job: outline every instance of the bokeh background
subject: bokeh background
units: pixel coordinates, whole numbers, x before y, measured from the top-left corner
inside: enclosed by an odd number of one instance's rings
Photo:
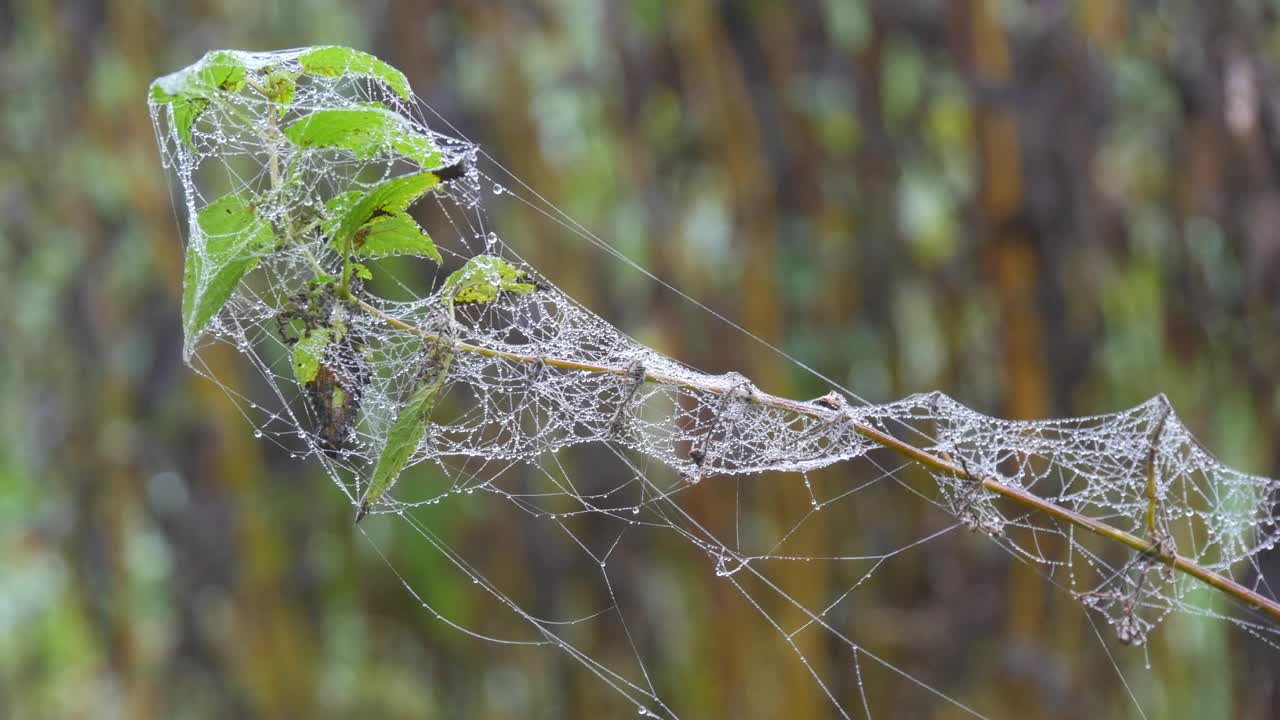
[[[221,391],[180,363],[180,240],[144,99],[149,81],[220,47],[258,49],[338,42],[373,52],[406,72],[418,94],[548,199],[667,281],[874,402],[939,388],[982,411],[1017,418],[1088,414],[1126,407],[1163,391],[1206,445],[1239,469],[1280,475],[1280,22],[1273,0],[886,1],[766,2],[307,2],[293,3],[4,0],[0,14],[0,717],[11,718],[557,718],[634,716],[636,710],[559,652],[495,647],[431,620],[350,524],[350,509],[315,464],[292,461],[253,435]],[[1075,601],[977,538],[896,560],[856,602],[853,637],[991,717],[1134,717],[1138,713]],[[667,702],[688,718],[834,717],[776,633],[702,563],[659,545],[672,559],[649,592],[679,597],[680,642],[647,648]],[[799,368],[556,226],[499,218],[512,244],[591,309],[663,351],[709,371],[740,369],[772,392],[810,398],[826,389]],[[1280,652],[1225,623],[1176,617],[1142,651],[1107,642],[1147,717],[1275,718],[1280,712]],[[508,514],[498,523],[479,506],[440,517],[436,530],[453,545],[485,554],[553,610],[575,577],[540,553],[535,532]],[[430,601],[483,628],[474,592],[405,526],[373,517],[380,544]],[[937,525],[937,512],[902,492],[854,523],[828,517],[823,532],[845,543]],[[957,717],[957,709],[888,677],[868,690],[878,717]],[[821,573],[792,577],[797,597],[822,597]],[[230,385],[251,370],[231,355],[215,368]],[[856,708],[857,688],[845,681],[843,703]]]

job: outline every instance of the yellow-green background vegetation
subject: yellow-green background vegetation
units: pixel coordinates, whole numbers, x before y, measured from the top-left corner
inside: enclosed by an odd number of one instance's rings
[[[1184,420],[1224,461],[1253,472],[1280,474],[1280,38],[1279,5],[1269,0],[792,2],[301,2],[0,2],[0,718],[384,717],[574,718],[631,716],[636,710],[559,652],[489,645],[446,627],[416,604],[351,524],[351,509],[318,469],[260,442],[220,389],[181,365],[181,240],[146,107],[147,83],[217,48],[265,49],[337,42],[370,51],[405,71],[420,95],[534,188],[658,275],[874,402],[939,388],[981,411],[1023,419],[1105,412],[1166,392]],[[1133,717],[1137,712],[1077,603],[983,539],[965,537],[889,563],[853,601],[846,630],[885,658],[992,717]],[[642,644],[666,700],[686,718],[833,717],[833,712],[775,632],[699,558],[657,542],[662,557],[623,556],[610,564],[634,592],[659,593],[675,610]],[[497,217],[509,242],[589,308],[658,349],[709,371],[741,370],[774,393],[808,398],[826,390],[799,369],[556,227]],[[1156,632],[1147,653],[1106,640],[1148,718],[1274,718],[1280,711],[1280,653],[1224,623],[1176,617]],[[449,543],[476,555],[551,613],[601,605],[519,516],[461,500],[432,527]],[[428,601],[481,628],[495,608],[402,523],[376,516],[365,523]],[[902,491],[853,518],[823,517],[820,536],[846,553],[873,545],[879,534],[920,535],[941,522],[938,511]],[[957,717],[957,709],[883,672],[867,684],[877,717]],[[787,578],[790,593],[816,603],[834,590],[819,570],[800,569]],[[215,354],[210,365],[231,386],[252,374],[239,357]],[[769,484],[756,499],[763,512],[809,499]],[[852,677],[836,685],[846,707],[860,706]],[[805,637],[805,654],[823,666],[823,640]],[[710,504],[695,511],[712,518],[733,509]],[[589,641],[607,655],[617,638]]]

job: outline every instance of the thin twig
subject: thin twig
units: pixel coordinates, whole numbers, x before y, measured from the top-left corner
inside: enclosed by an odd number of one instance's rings
[[[1018,504],[1129,547],[1145,556],[1193,577],[1218,590],[1280,621],[1280,603],[1238,583],[1164,547],[1156,539],[1144,539],[1030,493],[1018,487],[1002,483],[993,477],[972,475],[967,469],[857,420],[841,411],[831,410],[821,405],[776,396],[757,390],[742,397],[742,401],[827,420],[844,416],[852,430],[882,446],[932,469],[980,483],[987,490]],[[629,367],[611,367],[554,357],[529,355],[459,342],[455,346],[456,351],[526,363],[542,362],[551,367],[626,377]],[[675,377],[646,369],[644,380],[713,394],[733,394],[739,385],[725,387],[700,383],[688,377]],[[356,306],[396,328],[433,341],[439,336],[408,324],[357,298]]]

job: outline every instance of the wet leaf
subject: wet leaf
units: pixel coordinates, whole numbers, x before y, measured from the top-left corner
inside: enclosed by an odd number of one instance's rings
[[[328,329],[320,328],[310,332],[295,343],[292,352],[292,361],[295,378],[302,383],[310,383],[316,380],[325,351],[331,339],[331,335]]]
[[[386,444],[378,460],[355,521],[360,521],[368,511],[393,485],[410,460],[424,436],[436,401],[445,382],[454,351],[452,346],[442,342],[435,342],[430,350],[422,371],[410,394],[390,430]]]
[[[327,46],[310,49],[298,59],[306,73],[329,77],[338,77],[348,74],[356,74],[379,79],[406,101],[410,100],[411,90],[407,78],[397,69],[374,56],[351,48],[339,46]]]
[[[263,86],[269,99],[281,106],[280,112],[284,113],[287,106],[293,102],[296,94],[296,82],[294,74],[284,70],[277,70],[270,73],[265,80]]]
[[[360,159],[368,159],[391,149],[427,169],[440,164],[441,156],[431,139],[413,130],[396,114],[378,107],[360,107],[317,110],[295,121],[286,128],[285,135],[295,145],[301,148],[330,148],[347,150]]]
[[[411,205],[439,183],[438,177],[429,171],[383,181],[366,192],[352,191],[333,197],[326,205],[326,214],[329,219],[324,226],[334,250],[363,258],[375,258],[403,254],[410,254],[429,258],[439,263],[442,259],[432,240],[405,211]]]
[[[500,292],[510,292],[518,294],[527,293],[537,289],[528,275],[518,270],[501,258],[490,255],[480,255],[472,258],[461,268],[450,275],[442,287],[442,294],[450,301],[456,303],[489,302],[495,300]]]
[[[430,258],[437,263],[442,262],[442,258],[433,241],[408,213],[398,213],[391,215],[378,215],[360,227],[354,235],[353,248],[353,255],[360,258],[373,259],[397,255],[411,255]]]
[[[150,99],[153,104],[170,106],[175,127],[181,140],[188,146],[194,145],[191,132],[195,122],[219,91],[238,92],[245,84],[246,72],[244,64],[232,53],[225,50],[208,53],[197,65],[183,71],[157,79],[150,87]]]
[[[260,217],[255,208],[243,198],[233,194],[219,198],[198,213],[197,218],[203,245],[193,239],[187,249],[184,271],[183,320],[188,346],[193,341],[229,299],[242,277],[257,265],[261,257],[272,249],[274,236],[270,223]]]

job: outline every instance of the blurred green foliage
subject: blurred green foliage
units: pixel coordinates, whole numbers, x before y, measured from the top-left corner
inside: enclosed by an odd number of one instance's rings
[[[336,43],[365,49],[401,68],[429,103],[547,198],[657,275],[875,402],[937,387],[986,412],[1018,417],[1102,413],[1164,391],[1205,443],[1238,468],[1279,475],[1280,328],[1280,8],[1269,0],[1077,0],[1073,2],[585,2],[344,4],[324,0],[290,3],[15,0],[0,10],[0,485],[0,717],[591,717],[635,712],[581,667],[551,650],[486,644],[434,619],[350,526],[350,510],[317,469],[259,442],[219,389],[181,366],[181,242],[145,105],[147,83],[217,47],[266,48]],[[1133,704],[1076,603],[978,539],[933,547],[895,561],[859,599],[848,632],[910,672],[993,717],[1132,717]],[[655,608],[644,644],[655,682],[685,717],[833,716],[777,634],[698,559],[659,537],[648,556],[623,556],[613,564]],[[705,370],[741,369],[769,391],[805,397],[824,391],[816,381],[718,321],[512,203],[495,218],[505,237],[568,292],[642,341]],[[1142,651],[1112,649],[1147,717],[1274,717],[1280,705],[1276,651],[1221,622],[1175,619]],[[433,535],[484,559],[549,615],[580,616],[608,602],[567,559],[572,552],[481,497],[461,496],[423,516]],[[362,525],[426,602],[463,627],[504,629],[482,597],[411,526],[372,519]],[[856,517],[827,520],[814,542],[852,554],[936,527],[942,519],[904,493],[886,493]],[[889,674],[867,680],[878,716],[954,717],[954,710]],[[763,488],[748,519],[767,525],[794,497]],[[796,596],[822,598],[831,579],[804,569],[788,585]],[[251,377],[232,355],[208,360],[229,384]],[[577,638],[607,655],[616,638]],[[856,470],[835,469],[814,481],[841,482]],[[823,658],[820,639],[803,637],[809,657]],[[440,482],[430,469],[413,468],[416,483]]]

